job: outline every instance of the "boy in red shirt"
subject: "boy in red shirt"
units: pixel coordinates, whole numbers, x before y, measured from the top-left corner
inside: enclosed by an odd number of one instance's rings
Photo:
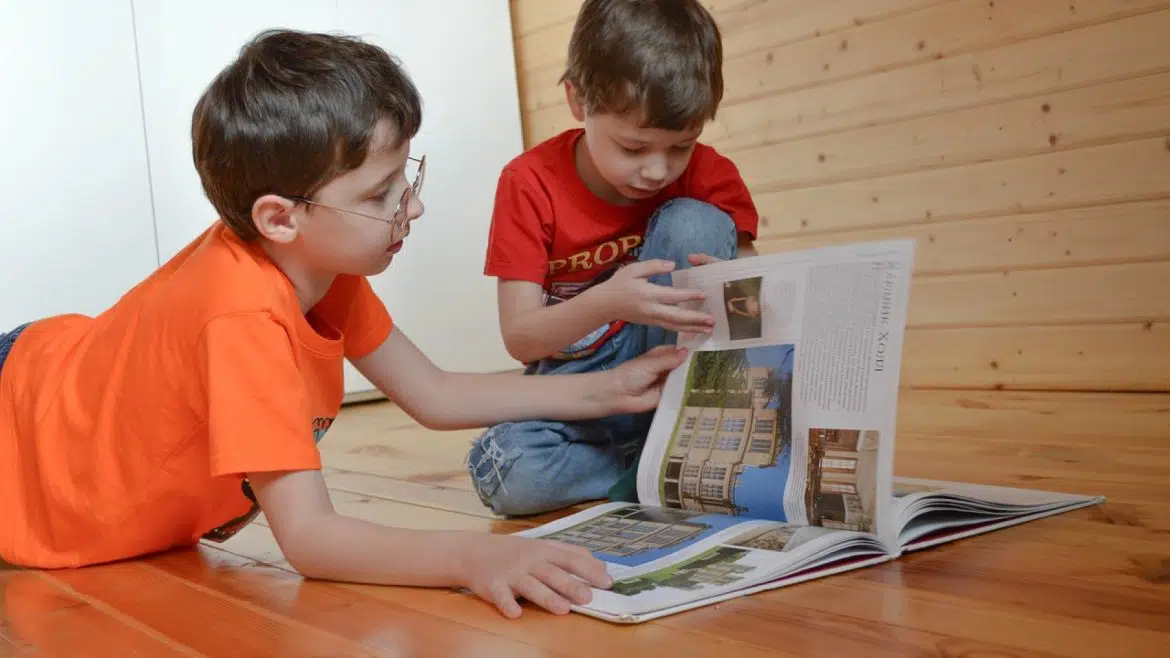
[[[671,270],[755,253],[751,246],[759,220],[752,199],[733,162],[697,141],[705,123],[713,118],[723,93],[720,33],[712,18],[697,0],[585,0],[570,39],[567,69],[562,79],[572,114],[585,125],[548,139],[511,161],[500,175],[486,258],[485,274],[498,278],[500,323],[509,354],[527,365],[526,374],[544,375],[607,371],[656,347],[674,344],[678,332],[709,332],[714,318],[678,306],[701,293],[669,287]],[[551,418],[503,423],[490,428],[474,442],[467,459],[471,477],[482,500],[498,514],[532,514],[600,498],[634,500],[636,465],[652,416],[652,411],[581,422]]]
[[[519,615],[519,595],[560,614],[591,597],[587,585],[608,586],[604,565],[578,547],[508,536],[401,530],[339,515],[330,504],[316,444],[337,415],[343,395],[343,357],[422,424],[434,428],[476,427],[513,419],[598,417],[653,408],[663,375],[686,357],[668,348],[615,371],[538,382],[526,377],[450,373],[439,370],[396,326],[365,278],[387,269],[422,208],[423,158],[409,157],[410,142],[421,122],[420,96],[407,76],[382,49],[348,38],[278,30],[257,37],[212,82],[194,109],[192,132],[196,170],[220,220],[98,317],[71,315],[40,319],[0,335],[0,556],[10,564],[39,568],[77,567],[194,545],[203,537],[223,541],[262,510],[288,562],[308,577],[386,584],[467,587],[509,616]]]

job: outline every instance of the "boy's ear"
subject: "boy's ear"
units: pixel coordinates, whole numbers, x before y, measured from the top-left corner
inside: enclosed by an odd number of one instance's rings
[[[584,109],[577,93],[571,82],[565,82],[564,84],[567,102],[570,108],[573,117],[579,122],[583,122],[585,117]]]
[[[269,194],[259,197],[254,203],[252,209],[252,219],[261,236],[276,243],[287,244],[292,242],[296,239],[299,228],[300,213],[295,212],[297,203],[293,201],[275,194]]]

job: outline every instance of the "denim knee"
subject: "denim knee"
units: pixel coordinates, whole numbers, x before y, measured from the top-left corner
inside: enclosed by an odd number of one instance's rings
[[[706,254],[722,260],[730,260],[736,258],[737,232],[734,222],[728,213],[711,204],[691,198],[682,197],[670,200],[658,208],[651,220],[640,256],[641,260],[662,259],[675,261],[679,269],[690,267],[687,258],[690,254]]]
[[[614,438],[613,431],[623,425],[614,419],[595,422],[522,421],[505,423],[491,427],[474,442],[467,456],[467,465],[473,486],[482,502],[498,515],[515,516],[542,513],[586,501],[603,498],[631,459],[630,446]]]
[[[508,516],[534,514],[547,511],[551,508],[545,499],[549,492],[549,483],[540,477],[544,469],[534,466],[535,455],[525,451],[521,437],[525,430],[522,423],[503,423],[490,428],[474,441],[468,453],[466,463],[473,487],[481,501],[497,515]]]

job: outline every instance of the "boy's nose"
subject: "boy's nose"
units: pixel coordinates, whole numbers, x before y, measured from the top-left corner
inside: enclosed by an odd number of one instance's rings
[[[408,205],[407,214],[408,222],[416,220],[424,214],[425,210],[424,204],[418,196],[412,194]]]
[[[643,167],[641,173],[642,177],[648,181],[658,183],[665,179],[667,171],[666,163],[660,159],[654,158]]]

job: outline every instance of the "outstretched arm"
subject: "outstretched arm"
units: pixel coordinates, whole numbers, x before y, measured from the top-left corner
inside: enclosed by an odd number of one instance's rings
[[[514,618],[521,613],[516,599],[522,596],[556,614],[568,614],[570,603],[583,604],[592,600],[589,585],[604,588],[611,585],[604,564],[579,547],[544,540],[461,531],[423,531],[394,528],[338,514],[333,508],[321,471],[250,472],[249,480],[276,539],[288,562],[305,577],[359,583],[426,587],[465,587],[496,607],[506,616]]]
[[[685,351],[671,347],[655,350],[610,371],[557,377],[528,377],[511,374],[454,373],[441,370],[396,327],[385,342],[372,353],[353,362],[360,372],[415,419],[428,428],[445,430],[487,426],[506,421],[534,419],[574,420],[650,410],[657,405],[665,375],[684,361]]]

